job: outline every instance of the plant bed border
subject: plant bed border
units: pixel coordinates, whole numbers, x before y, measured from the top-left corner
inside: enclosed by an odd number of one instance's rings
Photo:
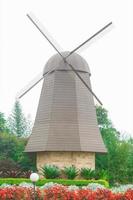
[[[97,183],[102,185],[106,187],[107,188],[109,187],[109,183],[105,180],[100,179],[98,180],[76,180],[60,179],[40,179],[36,184],[37,186],[41,186],[47,183],[51,182],[60,184],[68,186],[71,185],[81,186],[85,186],[89,184],[90,183]],[[2,185],[4,183],[14,185],[18,185],[23,182],[31,183],[30,179],[22,178],[0,178],[0,185]]]

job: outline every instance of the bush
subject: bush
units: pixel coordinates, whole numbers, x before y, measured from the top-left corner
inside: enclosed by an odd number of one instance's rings
[[[23,178],[21,177],[25,178],[29,178],[31,173],[33,172],[30,170],[26,170],[26,171],[22,168],[17,163],[11,159],[2,159],[4,160],[0,160],[0,177],[3,178],[21,178],[19,177]]]
[[[3,172],[3,176],[6,178],[16,178],[21,177],[21,171],[19,170],[8,170],[10,171]]]
[[[0,171],[5,172],[13,170],[20,170],[20,166],[14,161],[11,159],[2,159],[4,160],[0,160]]]
[[[90,183],[98,183],[105,186],[105,187],[109,187],[109,183],[107,181],[103,180],[73,180],[59,179],[42,179],[38,181],[37,184],[39,186],[41,186],[45,184],[46,183],[51,182],[60,184],[68,186],[72,185],[81,186],[79,187],[83,186],[86,186]]]
[[[33,171],[29,170],[27,171],[22,171],[20,177],[21,178],[30,178],[31,173],[33,173]]]
[[[33,172],[29,170],[29,171],[15,170],[9,170],[7,171],[0,171],[0,177],[3,178],[29,178],[31,173]]]
[[[98,179],[108,180],[109,178],[108,171],[103,169],[99,170],[96,170],[95,173],[95,178]]]
[[[72,180],[78,175],[78,171],[75,166],[71,165],[73,166],[68,167],[64,167],[64,170],[63,171],[65,175],[67,178]]]
[[[30,179],[22,178],[0,178],[0,185],[5,184],[14,185],[18,185],[23,182],[31,183]]]
[[[7,166],[8,168],[7,170],[12,169],[12,166],[10,167],[8,167],[10,164],[10,162],[8,162],[9,158],[10,158],[11,163],[11,166],[13,162],[17,164],[15,165],[20,165],[18,166],[22,168],[20,169],[29,170],[35,170],[35,161],[34,154],[31,155],[33,156],[30,156],[26,153],[24,152],[25,146],[27,142],[27,138],[19,138],[12,134],[6,133],[0,133],[0,162],[3,162],[4,159],[5,164],[3,165],[0,164],[0,166]],[[2,170],[0,170],[0,171],[4,171]],[[5,163],[7,162],[8,164]]]
[[[12,178],[16,178],[20,177],[21,172],[20,167],[16,162],[11,159],[2,159],[4,160],[0,160],[0,177],[5,178],[11,177]]]
[[[60,170],[57,166],[53,165],[45,165],[45,166],[41,168],[42,175],[47,179],[54,179],[59,177],[60,175]]]
[[[109,187],[109,183],[107,181],[103,180],[74,180],[58,179],[41,179],[35,184],[38,186],[42,186],[47,183],[53,182],[54,183],[65,185],[67,186],[72,185],[81,186],[79,187],[83,186],[87,186],[90,183],[97,183],[102,185],[106,187]],[[4,183],[13,185],[15,185],[13,184],[18,185],[23,182],[31,183],[30,179],[22,178],[0,178],[0,185],[2,185]]]
[[[81,168],[80,174],[82,178],[83,176],[83,178],[88,180],[89,179],[93,179],[95,176],[95,170],[93,170],[89,168]]]

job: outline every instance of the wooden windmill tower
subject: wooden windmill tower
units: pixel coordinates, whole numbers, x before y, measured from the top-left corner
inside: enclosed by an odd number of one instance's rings
[[[90,70],[86,61],[79,55],[75,51],[93,38],[112,24],[113,23],[108,24],[79,46],[70,52],[60,52],[50,40],[42,29],[35,17],[28,15],[27,16],[54,48],[58,52],[48,60],[41,75],[37,81],[22,91],[17,97],[20,98],[36,85],[39,81],[43,79],[43,84],[38,107],[36,116],[32,132],[25,150],[27,152],[35,152],[37,157],[37,165],[38,169],[45,164],[54,164],[60,167],[66,166],[72,164],[79,168],[84,167],[95,168],[95,152],[105,153],[106,151],[98,126],[96,116],[96,112],[93,97],[101,104],[101,102],[91,89],[90,76]]]

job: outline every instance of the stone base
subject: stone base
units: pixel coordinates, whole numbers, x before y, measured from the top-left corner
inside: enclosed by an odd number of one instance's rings
[[[37,168],[40,172],[40,168],[47,164],[54,165],[58,166],[60,168],[64,168],[65,166],[69,166],[73,165],[77,168],[79,169],[85,167],[93,169],[95,169],[95,153],[87,152],[37,152]]]

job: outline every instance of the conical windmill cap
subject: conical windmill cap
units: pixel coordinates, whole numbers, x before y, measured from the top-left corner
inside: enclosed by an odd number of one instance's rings
[[[57,70],[64,70],[68,71],[70,70],[71,72],[71,69],[69,65],[63,61],[62,57],[59,54],[56,54],[54,55],[49,59],[44,68],[44,74],[51,70],[55,68]],[[86,60],[79,55],[80,54],[74,53],[67,58],[67,62],[74,66],[75,70],[83,72],[88,72],[90,75],[90,70],[88,65],[89,64],[85,61]],[[66,52],[62,52],[60,53],[64,56],[63,57],[65,57],[70,53],[67,51]]]
[[[107,152],[103,142],[98,126],[95,107],[93,97],[92,95],[77,76],[63,60],[60,55],[56,54],[49,59],[45,66],[44,70],[44,74],[50,70],[54,70],[45,76],[44,75],[44,80],[41,93],[35,121],[32,132],[25,150],[27,152],[52,151],[60,151],[99,152]],[[76,70],[88,85],[91,89],[90,76],[90,71],[89,67],[87,63],[82,57],[75,53],[74,53],[69,57],[67,58],[67,62],[71,64]],[[62,55],[67,56],[69,52],[63,52]]]

